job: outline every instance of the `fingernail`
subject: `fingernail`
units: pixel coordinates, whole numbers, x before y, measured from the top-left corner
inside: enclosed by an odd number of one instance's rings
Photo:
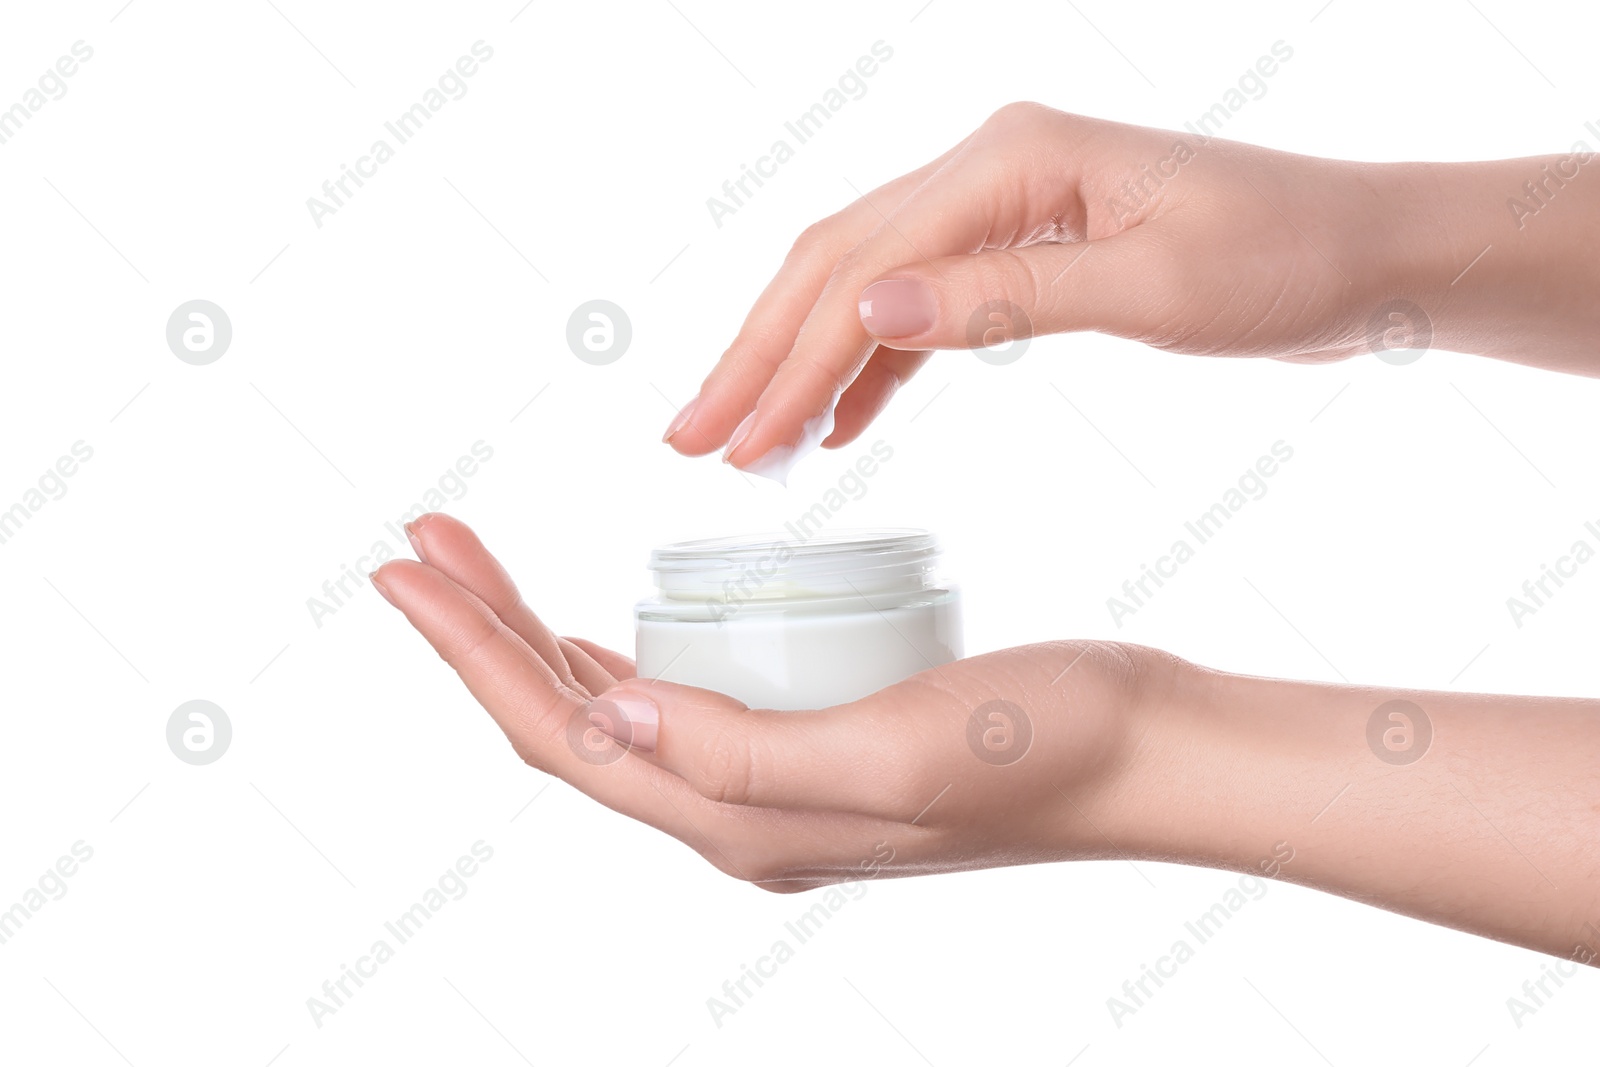
[[[421,542],[415,530],[415,522],[407,522],[403,528],[418,560],[423,563],[428,563],[427,558]]]
[[[587,717],[591,725],[628,747],[654,752],[658,737],[659,710],[649,699],[631,694],[619,694],[614,696],[592,700],[587,706]]]
[[[859,304],[859,314],[864,327],[875,336],[893,338],[917,336],[932,328],[937,318],[938,303],[933,290],[920,279],[884,279],[870,285],[862,292]]]
[[[669,442],[674,435],[684,427],[692,416],[699,399],[698,393],[688,401],[670,423],[662,439],[663,443]]]
[[[378,578],[378,573],[376,570],[368,574],[369,580],[374,587],[391,605],[395,605],[394,600],[385,586]]]
[[[757,414],[756,410],[752,411],[738,424],[723,451],[723,462],[730,462],[729,457],[749,435],[753,428],[753,424]]]

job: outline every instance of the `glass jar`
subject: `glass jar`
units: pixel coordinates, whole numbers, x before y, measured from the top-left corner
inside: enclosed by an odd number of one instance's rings
[[[941,555],[936,538],[924,531],[903,528],[824,532],[802,539],[776,534],[739,536],[676,543],[655,549],[649,558],[658,592],[635,605],[638,675],[724,692],[752,707],[785,710],[821,708],[858,699],[918,672],[951,662],[963,656],[958,590],[941,579],[937,570]]]

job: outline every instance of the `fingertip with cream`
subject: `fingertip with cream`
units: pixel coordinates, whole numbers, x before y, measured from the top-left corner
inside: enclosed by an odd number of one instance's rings
[[[732,465],[746,472],[766,478],[786,487],[787,478],[799,461],[818,449],[826,438],[832,434],[835,423],[836,398],[831,398],[824,410],[803,423],[798,439],[793,444],[775,445],[753,459]],[[749,436],[756,413],[752,412],[736,429],[724,453],[724,461],[732,463],[731,457],[738,447]]]

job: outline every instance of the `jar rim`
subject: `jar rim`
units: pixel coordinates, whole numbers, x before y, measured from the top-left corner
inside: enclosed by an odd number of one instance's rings
[[[911,528],[868,528],[820,531],[809,537],[796,537],[792,531],[756,533],[683,541],[654,548],[649,563],[662,596],[674,599],[707,600],[769,600],[915,591],[929,588],[941,551],[938,540],[929,531]]]

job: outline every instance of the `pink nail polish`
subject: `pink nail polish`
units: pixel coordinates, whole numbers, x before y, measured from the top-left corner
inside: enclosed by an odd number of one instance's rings
[[[861,320],[866,329],[875,336],[887,338],[912,337],[926,332],[935,324],[938,312],[937,298],[930,287],[918,279],[884,279],[870,285],[862,292],[858,307]]]
[[[415,522],[404,523],[404,530],[416,556],[419,561],[426,564],[427,558],[420,540],[415,531]]]
[[[698,393],[688,401],[670,423],[662,439],[663,443],[667,442],[688,423],[699,401]]]
[[[586,707],[586,715],[591,725],[628,747],[654,752],[657,742],[660,710],[649,699],[632,694],[617,694],[591,701]]]
[[[723,462],[730,462],[729,457],[749,435],[753,428],[753,424],[758,412],[753,410],[737,426],[723,452]]]

